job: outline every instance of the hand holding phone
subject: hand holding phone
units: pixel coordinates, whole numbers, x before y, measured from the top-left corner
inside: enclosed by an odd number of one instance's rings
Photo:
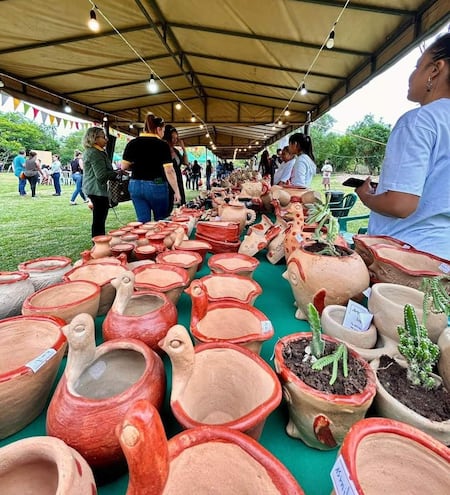
[[[351,177],[347,179],[341,184],[344,186],[350,187],[357,188],[364,184],[365,180],[353,177]],[[374,182],[370,182],[371,187],[375,189],[377,188],[378,183]]]

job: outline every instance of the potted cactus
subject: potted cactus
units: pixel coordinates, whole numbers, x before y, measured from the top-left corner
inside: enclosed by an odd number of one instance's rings
[[[308,307],[308,317],[312,332],[291,334],[280,339],[275,346],[275,367],[282,383],[290,417],[286,431],[292,437],[302,439],[308,446],[322,450],[328,450],[340,444],[353,423],[364,417],[375,395],[375,376],[368,363],[357,354],[335,339],[321,334],[320,318],[317,310],[311,303]]]

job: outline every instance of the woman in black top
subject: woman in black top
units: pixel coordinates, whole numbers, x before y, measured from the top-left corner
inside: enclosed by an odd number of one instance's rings
[[[129,185],[129,190],[136,213],[137,220],[144,223],[150,221],[152,212],[155,220],[164,219],[167,215],[169,203],[169,183],[174,192],[174,202],[179,203],[180,195],[175,171],[173,165],[169,146],[163,139],[165,123],[162,118],[156,117],[152,114],[148,114],[145,121],[144,132],[138,137],[128,143],[123,153],[122,170],[131,170],[132,174]]]
[[[172,126],[166,125],[163,139],[169,144],[174,169],[176,173],[177,181],[180,194],[180,204],[184,205],[186,203],[182,172],[181,169],[181,165],[188,165],[188,157],[183,140],[179,139],[177,130]],[[168,213],[172,212],[174,201],[174,191],[170,186],[169,191],[169,204]],[[183,154],[179,151],[178,147],[181,147]]]

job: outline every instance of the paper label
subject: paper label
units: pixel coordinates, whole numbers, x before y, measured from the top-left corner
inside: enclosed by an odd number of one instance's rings
[[[367,308],[351,300],[349,300],[346,311],[344,317],[343,323],[342,323],[344,327],[357,331],[367,331],[369,328],[372,321],[373,315],[369,312]]]
[[[303,238],[301,234],[302,233],[297,233],[295,237],[297,241],[297,242],[301,243],[303,242]]]
[[[106,369],[106,363],[103,361],[98,361],[92,365],[88,370],[89,374],[92,378],[96,380],[100,378],[103,374]]]
[[[25,364],[25,366],[29,368],[35,373],[51,359],[57,352],[54,348],[50,348],[46,350],[42,353],[42,354]]]
[[[372,289],[370,288],[372,287],[369,287],[362,292],[364,296],[367,296],[365,297],[370,298]]]
[[[443,263],[439,265],[439,269],[446,274],[450,272],[450,265],[446,264],[447,263]]]
[[[350,477],[347,467],[341,455],[340,454],[337,458],[335,463],[330,474],[336,495],[358,495],[358,493],[353,482]]]
[[[266,320],[261,322],[262,333],[265,334],[271,332],[273,327],[270,320]]]

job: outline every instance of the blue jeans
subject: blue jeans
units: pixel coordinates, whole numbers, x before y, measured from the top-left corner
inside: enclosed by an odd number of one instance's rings
[[[52,174],[52,178],[55,190],[55,193],[59,195],[61,194],[61,190],[60,173],[58,172]]]
[[[26,195],[25,187],[27,182],[26,178],[24,179],[20,179],[22,178],[18,177],[18,190],[20,195]]]
[[[168,184],[166,182],[159,184],[157,184],[152,181],[130,179],[129,186],[129,191],[135,209],[137,220],[144,223],[151,220],[151,214],[153,210],[154,220],[163,220],[167,215],[169,200]]]
[[[75,189],[72,195],[71,200],[73,203],[79,194],[84,201],[86,201],[86,197],[83,191],[82,192],[83,175],[79,172],[75,172],[77,173],[72,174],[72,178],[75,184]]]

